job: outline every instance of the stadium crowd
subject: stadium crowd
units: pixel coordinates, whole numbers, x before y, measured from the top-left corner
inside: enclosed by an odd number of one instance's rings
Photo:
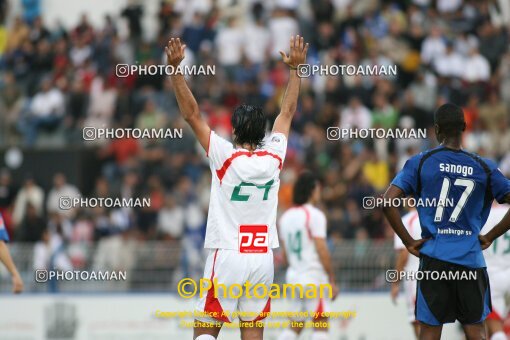
[[[83,194],[93,197],[151,197],[151,208],[60,210],[57,197],[82,195],[61,173],[55,174],[53,187],[46,193],[38,184],[36,176],[27,174],[23,183],[13,183],[9,170],[3,170],[0,179],[0,207],[14,241],[41,243],[56,238],[56,247],[108,240],[113,235],[128,238],[181,240],[195,249],[201,248],[208,203],[210,173],[205,156],[197,146],[192,133],[180,117],[169,79],[164,74],[117,77],[116,64],[139,64],[152,65],[165,63],[163,49],[169,37],[179,37],[187,43],[186,64],[216,65],[216,76],[197,75],[187,78],[202,110],[214,131],[230,139],[230,115],[236,104],[245,103],[263,106],[270,127],[279,109],[288,74],[278,51],[287,49],[289,37],[300,32],[310,44],[308,63],[326,65],[398,65],[398,76],[316,76],[303,79],[299,106],[290,135],[285,165],[281,175],[280,211],[291,205],[291,188],[297,173],[306,167],[320,175],[323,183],[323,208],[328,217],[328,232],[332,239],[385,240],[394,237],[379,209],[367,210],[362,207],[363,197],[380,195],[409,156],[436,145],[432,120],[434,108],[450,100],[464,106],[467,122],[465,147],[497,161],[505,174],[510,177],[510,39],[510,11],[505,1],[445,0],[403,0],[397,1],[355,0],[291,0],[226,2],[191,0],[161,1],[157,16],[158,30],[155,39],[148,39],[142,23],[145,14],[142,2],[130,2],[125,8],[105,16],[102,26],[93,27],[85,13],[74,27],[48,26],[39,0],[23,1],[23,15],[11,19],[5,1],[1,1],[0,54],[0,147],[19,145],[29,148],[50,147],[63,149],[71,145],[95,150],[105,166],[92,191]],[[155,140],[122,139],[83,141],[82,131],[84,127],[183,128],[183,139]],[[358,139],[328,140],[326,132],[329,127],[357,129],[426,129],[427,139]],[[77,249],[70,258],[74,266],[79,266],[80,256]],[[128,26],[128,34],[119,34],[120,24]]]

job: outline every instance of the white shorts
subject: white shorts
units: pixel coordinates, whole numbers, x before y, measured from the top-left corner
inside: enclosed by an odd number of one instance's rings
[[[317,293],[320,296],[315,298],[297,297],[293,298],[289,297],[291,293],[291,288],[287,289],[287,298],[290,304],[288,310],[288,311],[297,312],[298,316],[291,317],[290,319],[294,321],[304,321],[307,319],[316,319],[320,317],[322,312],[331,312],[331,298],[327,295],[330,293],[328,289],[322,289],[323,297],[320,297],[321,292],[320,285],[329,283],[326,274],[321,275],[316,273],[302,273],[291,275],[288,271],[287,276],[287,283],[296,285],[297,284],[302,285],[306,291],[306,285],[313,284],[317,287]],[[299,290],[295,289],[295,294],[299,294]],[[302,315],[308,315],[308,318]],[[313,315],[317,315],[317,317],[313,317]]]
[[[406,303],[406,304],[408,311],[408,319],[411,323],[416,321],[415,313],[416,293],[417,285],[417,281],[415,280],[405,280],[404,283],[404,292]]]
[[[237,250],[218,249],[211,250],[207,258],[203,277],[218,284],[216,298],[214,286],[205,294],[199,300],[196,307],[196,312],[205,312],[208,316],[195,318],[200,321],[210,323],[217,322],[231,322],[238,317],[243,321],[257,321],[265,318],[264,313],[270,312],[270,304],[269,293],[274,276],[273,252],[270,248],[267,253],[241,253]],[[240,294],[238,287],[242,286],[243,294]],[[217,317],[210,317],[211,313],[216,313]],[[266,286],[266,292],[260,284]],[[255,292],[254,287],[259,284]],[[257,296],[264,296],[264,298],[257,298]],[[249,286],[244,286],[249,281]]]
[[[509,312],[510,287],[510,269],[502,270],[492,270],[488,267],[488,272],[489,276],[491,292],[491,299],[493,311],[489,316],[489,318],[494,318],[504,320]]]

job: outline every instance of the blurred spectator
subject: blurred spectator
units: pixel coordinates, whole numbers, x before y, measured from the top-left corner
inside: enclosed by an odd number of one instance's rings
[[[421,59],[424,64],[429,64],[438,58],[444,55],[446,49],[446,45],[445,40],[442,34],[442,29],[438,26],[435,25],[431,27],[430,33],[423,42],[421,50]]]
[[[182,38],[186,43],[187,47],[196,55],[199,53],[202,41],[206,38],[206,33],[205,22],[202,16],[199,12],[194,13],[192,22],[184,27],[184,30],[182,34]]]
[[[8,72],[4,75],[3,84],[0,85],[0,109],[3,113],[0,117],[0,139],[0,143],[12,143],[16,141],[17,135],[16,125],[21,116],[22,109],[25,103],[22,90],[17,84],[13,73]]]
[[[27,145],[33,146],[35,143],[40,130],[52,130],[58,127],[62,120],[64,114],[65,104],[65,99],[63,93],[56,87],[52,86],[52,83],[50,79],[43,79],[40,90],[33,98],[26,116],[20,127],[20,128],[24,135]]]
[[[485,57],[479,53],[478,47],[472,46],[467,57],[465,62],[464,67],[463,79],[468,82],[472,83],[481,82],[486,82],[489,80],[491,71],[489,63]]]
[[[29,204],[34,208],[35,212],[38,216],[43,216],[44,198],[44,192],[41,187],[37,185],[34,179],[30,174],[25,179],[23,185],[18,192],[14,203],[13,214],[13,220],[14,226],[18,226],[25,217],[27,212],[26,210]]]
[[[363,175],[368,181],[375,190],[379,192],[383,192],[389,184],[390,178],[390,170],[386,161],[378,159],[377,153],[372,150],[368,149],[366,150],[367,154],[362,167],[362,171]]]
[[[69,258],[65,250],[65,245],[62,236],[59,231],[51,232],[47,229],[45,229],[42,234],[41,239],[35,244],[33,256],[33,270],[72,270],[73,267]],[[57,280],[54,278],[49,281],[48,288],[50,292],[58,292],[58,287]]]
[[[8,1],[6,0],[0,0],[0,25],[3,25],[6,18],[8,7]]]
[[[56,173],[53,178],[53,188],[49,192],[47,197],[46,208],[47,213],[56,213],[61,215],[65,217],[73,217],[75,212],[74,209],[62,209],[60,201],[62,197],[64,197],[72,199],[77,198],[82,196],[80,192],[73,184],[68,184],[65,175],[61,173]]]
[[[463,0],[438,0],[437,3],[437,8],[440,13],[447,14],[453,13],[457,11],[459,9],[463,2]]]
[[[265,61],[268,55],[271,42],[271,37],[270,32],[261,16],[255,18],[255,22],[247,24],[243,36],[244,52],[248,61],[252,64],[256,65],[258,69]]]
[[[460,54],[455,50],[452,42],[447,42],[446,47],[445,54],[437,56],[433,61],[434,67],[439,76],[444,77],[460,78],[465,70],[464,59]]]
[[[382,93],[376,93],[374,96],[374,108],[372,112],[372,126],[378,128],[390,129],[396,127],[397,122],[398,118],[398,113],[394,106],[389,103],[387,97]]]
[[[141,21],[143,14],[143,7],[139,4],[137,0],[129,0],[127,6],[121,11],[121,16],[127,19],[128,24],[130,37],[136,41],[142,37],[143,32],[142,28]]]
[[[16,188],[12,180],[12,177],[10,173],[7,169],[0,169],[0,212],[5,218],[7,209],[11,208],[16,196]]]
[[[272,38],[270,55],[272,59],[277,60],[281,59],[280,51],[287,51],[289,43],[289,38],[299,32],[298,27],[298,23],[294,17],[293,12],[284,8],[278,8],[277,6],[274,10],[270,19],[269,20],[268,25],[271,37]]]
[[[479,112],[479,117],[485,128],[493,135],[499,135],[500,126],[508,126],[509,122],[510,114],[509,107],[501,100],[497,91],[493,91],[489,94],[487,103],[481,105]]]
[[[37,44],[42,41],[50,39],[51,34],[49,30],[44,25],[42,17],[38,16],[34,21],[30,29],[29,33],[29,37],[28,37],[33,44]],[[36,60],[33,61],[37,62]]]
[[[35,206],[28,202],[25,210],[26,212],[21,222],[17,227],[15,235],[15,240],[21,242],[34,243],[40,240],[46,227],[46,221],[43,217],[39,215]]]
[[[352,97],[349,101],[349,105],[341,112],[340,123],[340,127],[348,129],[367,129],[371,127],[372,123],[372,117],[370,112],[367,107],[364,106],[358,97]]]
[[[35,19],[41,15],[41,0],[21,0],[21,3],[23,7],[23,16],[25,21],[29,23],[32,23]]]
[[[147,99],[145,103],[144,108],[137,118],[135,124],[135,128],[142,129],[163,129],[166,125],[166,119],[165,114],[161,111],[159,109],[155,104],[153,100]]]
[[[222,65],[229,79],[234,79],[237,69],[237,67],[241,62],[242,57],[244,40],[243,33],[238,24],[236,18],[232,17],[227,20],[227,27],[219,32],[216,38],[216,46],[219,63]]]
[[[184,210],[182,206],[178,205],[174,197],[168,195],[165,199],[165,204],[158,214],[158,231],[163,234],[163,238],[166,239],[172,240],[181,238],[183,233],[184,227]]]

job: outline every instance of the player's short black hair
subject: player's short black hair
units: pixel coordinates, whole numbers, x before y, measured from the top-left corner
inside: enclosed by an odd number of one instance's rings
[[[310,171],[306,170],[301,173],[297,179],[294,185],[293,190],[293,203],[297,205],[301,205],[308,202],[313,192],[318,184],[318,178]]]
[[[262,143],[265,136],[265,132],[266,118],[261,108],[257,106],[242,104],[235,109],[231,118],[232,126],[234,130],[234,143],[238,145],[248,144],[257,146],[258,147],[262,146]]]
[[[434,117],[434,123],[438,126],[440,133],[446,136],[455,136],[461,134],[465,129],[466,124],[465,122],[464,113],[461,107],[451,103],[441,105],[435,112]]]

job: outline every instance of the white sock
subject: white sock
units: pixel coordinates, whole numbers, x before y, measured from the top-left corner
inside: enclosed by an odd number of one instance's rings
[[[490,340],[507,340],[507,338],[504,332],[503,331],[499,331],[495,333],[490,337]]]
[[[278,338],[278,340],[297,340],[298,336],[299,335],[290,329],[286,328],[280,334]]]
[[[323,331],[318,331],[314,330],[311,335],[311,340],[329,340],[329,332],[325,330]]]
[[[202,335],[201,335],[195,338],[195,340],[216,340],[216,338],[214,336],[206,334]]]

